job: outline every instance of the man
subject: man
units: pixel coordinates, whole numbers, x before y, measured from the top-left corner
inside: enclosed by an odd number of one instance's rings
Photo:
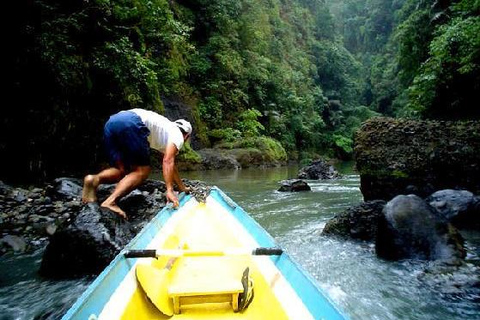
[[[127,194],[141,184],[149,175],[151,171],[150,160],[150,147],[163,153],[162,169],[167,189],[166,193],[167,201],[173,203],[174,207],[178,207],[178,199],[174,192],[174,182],[181,191],[188,191],[179,176],[175,163],[175,157],[183,146],[184,142],[189,138],[192,132],[192,127],[190,123],[182,119],[172,122],[166,118],[152,111],[141,109],[134,109],[126,111],[122,111],[110,117],[104,128],[104,136],[106,148],[110,161],[111,167],[95,175],[87,175],[84,179],[82,198],[84,203],[97,201],[96,190],[101,183],[113,183],[118,182],[114,191],[100,206],[107,208],[126,219],[127,215],[117,204],[118,199]]]

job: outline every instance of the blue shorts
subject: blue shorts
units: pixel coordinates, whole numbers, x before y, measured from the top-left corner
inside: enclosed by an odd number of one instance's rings
[[[133,166],[141,166],[150,165],[150,148],[148,138],[150,132],[138,115],[131,111],[122,111],[111,116],[104,127],[104,138],[106,150],[111,165],[115,166],[120,160],[128,171]]]

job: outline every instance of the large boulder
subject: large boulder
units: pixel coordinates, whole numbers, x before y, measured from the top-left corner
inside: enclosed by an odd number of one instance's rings
[[[368,241],[372,241],[376,238],[378,222],[386,202],[382,200],[375,200],[366,202],[350,207],[343,212],[337,214],[331,219],[327,223],[322,231],[322,235],[332,235],[344,238]]]
[[[312,162],[308,165],[300,169],[298,173],[298,179],[319,180],[332,179],[336,179],[340,177],[340,175],[333,166],[327,163],[323,160],[317,160]]]
[[[355,136],[355,143],[354,154],[356,161],[356,166],[361,178],[361,190],[365,200],[383,199],[387,201],[400,194],[416,194],[423,198],[438,190],[447,189],[466,189],[476,194],[480,193],[480,151],[480,122],[417,121],[402,119],[374,118],[365,122]]]
[[[78,212],[73,212],[70,219],[61,224],[58,229],[53,232],[44,254],[41,265],[40,274],[50,278],[68,278],[100,273],[116,255],[144,226],[166,204],[164,193],[166,189],[164,182],[148,179],[137,188],[128,194],[119,201],[119,205],[127,214],[129,220],[127,221],[110,211],[99,207],[98,203],[90,203],[76,208]],[[66,206],[69,200],[81,197],[81,181],[77,179],[61,178],[55,180],[50,192],[55,199],[63,199]],[[113,190],[116,185],[100,185],[97,194],[100,204]]]
[[[461,227],[478,227],[480,224],[480,197],[474,195],[470,192],[466,190],[457,190],[447,189],[438,191],[429,196],[426,200],[431,206],[435,208],[440,215],[455,225]]]
[[[202,158],[202,165],[205,170],[230,169],[240,169],[241,165],[233,155],[226,152],[220,149],[203,149],[198,151],[198,152]]]
[[[116,214],[106,209],[102,209],[97,203],[89,203],[77,208],[77,212],[71,214],[71,218],[61,224],[51,237],[43,257],[40,271],[41,275],[51,278],[69,278],[97,274],[105,268],[118,253],[166,204],[166,199],[164,193],[166,189],[165,185],[162,181],[146,180],[144,183],[121,199],[118,204],[128,215],[128,222]],[[184,180],[185,186],[192,188],[192,195],[196,198],[205,200],[210,188],[202,182]],[[113,191],[114,185],[102,185],[97,192],[99,203]]]
[[[393,260],[409,258],[413,258],[431,260],[440,260],[449,263],[455,264],[462,260],[465,256],[465,251],[463,247],[463,239],[456,228],[442,218],[438,216],[436,210],[418,196],[414,195],[399,195],[387,203],[383,211],[383,214],[379,221],[376,242],[376,251],[378,256],[386,259]]]
[[[91,203],[84,206],[81,211],[75,219],[73,223],[55,233],[45,251],[43,257],[40,270],[40,275],[51,278],[67,278],[92,274],[97,274],[107,266],[110,262],[127,243],[132,239],[135,234],[131,229],[131,224],[116,214],[107,210],[101,208],[95,203]]]

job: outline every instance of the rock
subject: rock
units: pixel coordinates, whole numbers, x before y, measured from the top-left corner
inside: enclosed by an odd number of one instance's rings
[[[431,260],[439,260],[454,264],[464,258],[466,254],[463,244],[463,238],[453,226],[437,215],[435,209],[418,196],[414,195],[399,195],[387,203],[380,218],[376,240],[376,251],[378,256],[386,259],[393,260],[411,258]]]
[[[308,191],[312,190],[311,189],[311,187],[304,181],[300,179],[292,179],[288,180],[284,180],[280,182],[281,185],[278,191],[286,192],[285,191],[291,192]]]
[[[131,231],[131,224],[121,218],[116,214],[107,210],[101,209],[97,204],[89,203],[84,206],[72,224],[56,232],[51,239],[45,251],[42,261],[40,271],[40,275],[50,278],[66,278],[77,277],[92,274],[97,274],[105,268],[116,255],[133,237],[135,233]]]
[[[367,241],[372,241],[376,239],[378,222],[386,202],[381,200],[375,200],[362,203],[358,205],[349,208],[343,212],[334,216],[334,218],[330,219],[325,226],[322,232],[322,235],[333,235],[345,238],[362,240]]]
[[[473,193],[466,190],[457,190],[447,189],[438,191],[429,196],[426,200],[429,204],[437,210],[440,215],[456,226],[467,227],[475,227],[480,225],[480,207],[478,206],[479,198],[474,196]]]
[[[355,138],[354,155],[356,162],[356,166],[361,178],[361,190],[365,201],[379,199],[388,201],[397,195],[413,193],[423,198],[428,196],[437,190],[448,189],[460,189],[469,190],[476,194],[480,193],[480,151],[480,121],[459,122],[439,121],[418,121],[403,119],[374,118],[365,122],[357,132]]]
[[[3,183],[4,182],[0,180],[0,195],[7,195],[11,193],[13,188],[10,186]]]
[[[429,288],[433,292],[437,293],[445,299],[451,299],[455,301],[464,301],[480,295],[480,267],[477,265],[466,263],[457,266],[453,266],[436,263],[432,263],[421,273],[418,275],[418,279],[422,281],[422,285]]]
[[[25,251],[27,247],[25,240],[21,237],[14,235],[7,235],[0,239],[0,247],[6,247],[8,251],[8,249],[12,250],[16,253],[20,253]]]
[[[27,195],[27,191],[22,189],[15,189],[13,192],[13,198],[16,202],[20,203],[22,202],[26,202],[28,198]]]
[[[205,170],[228,169],[240,169],[241,167],[240,163],[237,161],[233,155],[224,153],[219,149],[203,149],[198,151],[202,158],[202,164]]]
[[[53,193],[53,198],[58,199],[70,200],[75,199],[80,199],[82,194],[83,183],[80,179],[61,177],[63,178],[58,178],[54,180]]]
[[[50,236],[54,235],[57,229],[57,226],[55,224],[51,223],[47,225],[45,229],[45,232]]]
[[[194,180],[188,181],[184,179],[183,183],[184,182],[186,186],[190,188],[190,193],[197,201],[201,203],[205,203],[211,189],[212,188],[204,183],[205,182]]]
[[[163,181],[148,179],[142,183],[138,188],[138,190],[143,191],[145,191],[151,194],[151,193],[158,192],[162,193],[166,192],[166,186],[164,182]]]
[[[332,165],[327,164],[324,160],[316,160],[309,165],[300,169],[298,175],[298,179],[316,180],[331,179],[336,179],[340,177],[339,173],[335,169]]]

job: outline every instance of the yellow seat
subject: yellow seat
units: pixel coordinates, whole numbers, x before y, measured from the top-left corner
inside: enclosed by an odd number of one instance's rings
[[[230,303],[234,311],[238,311],[238,299],[239,295],[244,289],[241,280],[242,275],[241,271],[227,260],[223,258],[213,257],[195,257],[191,258],[184,258],[179,261],[170,285],[168,291],[168,295],[173,300],[174,314],[180,314],[182,306],[190,305],[214,303]]]

